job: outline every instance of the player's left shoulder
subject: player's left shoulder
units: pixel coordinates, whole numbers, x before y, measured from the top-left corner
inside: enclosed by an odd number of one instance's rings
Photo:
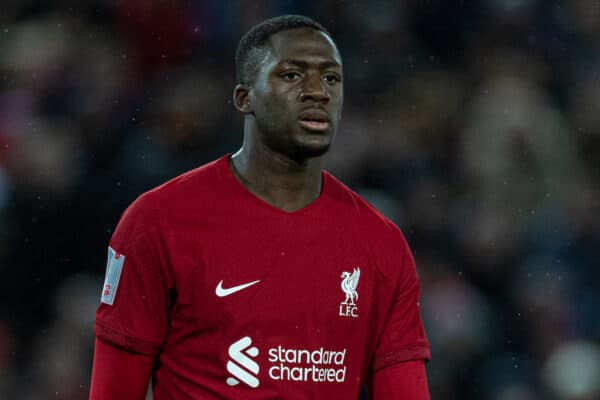
[[[380,261],[378,264],[383,268],[389,265],[393,269],[397,269],[399,264],[409,264],[413,263],[412,254],[406,239],[400,227],[388,218],[379,210],[359,194],[332,175],[327,173],[326,181],[339,209],[344,210],[339,212],[347,219],[352,221],[351,225],[355,228],[356,234],[362,243],[369,243]]]
[[[405,240],[399,227],[374,206],[359,194],[350,188],[334,176],[325,172],[326,181],[332,194],[336,198],[336,202],[345,213],[350,216],[358,222],[363,230],[367,230],[370,235],[375,237],[377,241],[382,241],[386,243],[389,241],[393,242],[399,239]]]

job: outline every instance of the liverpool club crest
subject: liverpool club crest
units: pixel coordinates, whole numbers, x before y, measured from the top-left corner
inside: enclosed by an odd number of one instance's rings
[[[345,295],[345,299],[340,303],[339,314],[340,316],[351,317],[358,317],[358,305],[357,307],[358,295],[357,288],[360,276],[360,267],[355,267],[352,273],[348,272],[342,272],[341,279],[342,277],[341,288]]]

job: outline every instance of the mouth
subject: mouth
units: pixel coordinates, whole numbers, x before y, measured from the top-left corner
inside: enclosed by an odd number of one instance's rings
[[[300,126],[307,130],[315,132],[324,132],[329,130],[329,118],[328,114],[324,111],[316,109],[317,110],[310,110],[300,113],[299,124]]]

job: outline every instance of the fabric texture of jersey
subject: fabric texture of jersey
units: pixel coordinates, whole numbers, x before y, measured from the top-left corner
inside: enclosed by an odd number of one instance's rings
[[[125,211],[110,242],[114,257],[124,257],[112,306],[102,302],[98,308],[94,330],[99,339],[128,350],[157,358],[152,381],[155,400],[192,399],[356,398],[368,374],[385,367],[412,360],[429,359],[430,355],[418,308],[419,287],[413,258],[401,231],[357,195],[329,174],[323,171],[322,191],[318,199],[299,211],[288,213],[273,207],[250,193],[231,173],[227,156],[184,174],[141,196]]]

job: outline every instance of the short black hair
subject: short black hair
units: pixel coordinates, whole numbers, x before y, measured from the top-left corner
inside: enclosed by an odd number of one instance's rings
[[[263,47],[267,41],[272,35],[281,31],[297,28],[312,28],[323,32],[332,38],[330,33],[319,23],[308,17],[300,15],[284,15],[268,19],[254,26],[241,37],[235,56],[237,82],[243,84],[249,84],[254,78],[263,53]]]

